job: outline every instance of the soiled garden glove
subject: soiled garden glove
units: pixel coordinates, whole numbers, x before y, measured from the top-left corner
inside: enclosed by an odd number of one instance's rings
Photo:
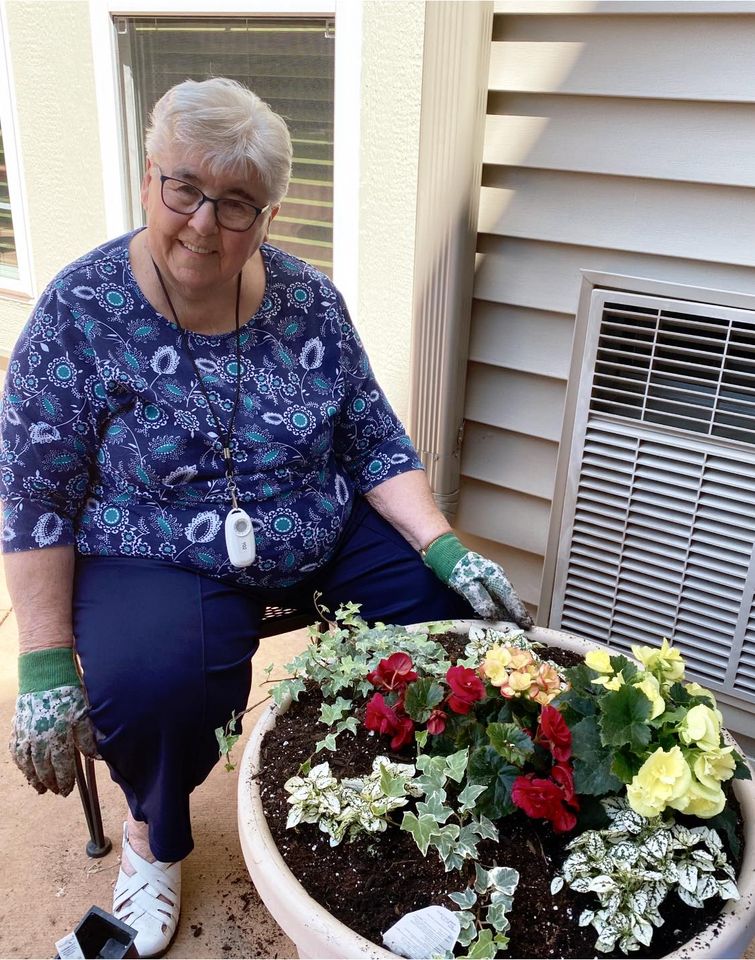
[[[466,598],[477,614],[484,619],[498,619],[511,620],[524,629],[531,628],[533,621],[503,570],[499,565],[464,546],[453,533],[447,533],[435,539],[423,553],[424,563],[447,585]]]
[[[19,658],[19,690],[9,746],[14,761],[31,785],[40,793],[49,791],[67,796],[75,784],[75,747],[86,756],[98,756],[94,729],[88,715],[88,708],[70,648],[53,648],[23,654]]]

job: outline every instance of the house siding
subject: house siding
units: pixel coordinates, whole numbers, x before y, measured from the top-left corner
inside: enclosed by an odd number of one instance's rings
[[[546,546],[560,522],[557,473],[575,322],[584,270],[622,276],[625,290],[655,281],[755,295],[755,167],[752,163],[755,133],[755,12],[718,15],[686,3],[653,4],[658,12],[648,16],[649,4],[621,4],[621,14],[597,5],[598,12],[579,13],[579,5],[565,2],[555,16],[553,3],[497,2],[493,32],[466,398],[458,526],[476,546],[504,564],[526,601],[538,610],[539,623],[548,623],[552,571],[545,566]]]

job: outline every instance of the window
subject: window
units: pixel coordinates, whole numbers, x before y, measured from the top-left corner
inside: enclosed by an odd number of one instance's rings
[[[226,76],[246,84],[284,118],[292,134],[294,161],[289,193],[273,225],[269,240],[332,275],[334,44],[333,21],[320,18],[119,18],[115,20],[119,53],[124,134],[127,145],[131,219],[134,226],[143,222],[139,193],[144,164],[143,132],[152,106],[172,85],[187,78],[200,80],[215,76]]]
[[[0,278],[19,279],[18,262],[11,209],[10,194],[4,146],[2,134],[2,127],[0,124]]]

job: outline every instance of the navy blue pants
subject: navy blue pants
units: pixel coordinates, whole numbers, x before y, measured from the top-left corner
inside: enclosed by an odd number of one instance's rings
[[[322,602],[332,610],[349,600],[361,604],[363,618],[401,624],[436,619],[473,617],[474,613],[465,600],[446,588],[424,564],[416,551],[361,498],[356,503],[336,553],[327,566],[303,584],[280,591],[254,591],[232,586],[166,561],[123,557],[77,557],[74,592],[74,634],[101,754],[124,793],[135,819],[148,822],[151,852],[161,861],[182,860],[192,849],[189,793],[207,777],[219,757],[214,730],[246,707],[251,683],[251,660],[259,644],[260,620],[267,604],[311,605],[314,590],[322,591]]]

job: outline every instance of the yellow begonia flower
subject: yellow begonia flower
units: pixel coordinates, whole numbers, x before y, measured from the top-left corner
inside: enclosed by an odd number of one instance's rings
[[[591,669],[599,673],[612,674],[614,671],[610,661],[610,654],[604,650],[590,650],[585,657],[585,663]]]
[[[679,727],[679,736],[684,744],[697,746],[701,751],[712,751],[720,746],[720,729],[722,718],[721,712],[702,703],[689,710]]]
[[[612,677],[604,676],[594,678],[592,682],[594,684],[603,686],[606,690],[615,691],[619,689],[624,683],[623,671],[621,671]]]
[[[726,799],[719,782],[711,787],[704,784],[693,777],[689,788],[686,794],[677,800],[668,804],[683,813],[705,819],[716,816],[723,810],[726,803]]]
[[[716,702],[713,693],[696,682],[691,682],[684,685],[684,688],[689,695],[694,696],[699,696],[707,698],[714,706]]]
[[[648,670],[665,682],[671,683],[681,680],[684,675],[684,663],[681,653],[670,645],[667,639],[663,638],[662,647],[658,648],[645,646],[633,645],[631,649],[634,656]]]
[[[680,748],[676,746],[669,751],[658,748],[644,763],[627,788],[627,799],[633,810],[643,816],[652,817],[659,815],[669,805],[683,797],[688,793],[692,780],[692,774]]]
[[[730,779],[733,775],[737,763],[732,755],[735,746],[731,745],[723,748],[719,747],[715,749],[699,753],[693,763],[693,771],[698,781],[704,786],[710,789],[714,789],[719,786],[721,781]]]
[[[659,716],[665,711],[666,705],[664,700],[660,694],[660,685],[657,679],[651,674],[644,674],[642,680],[634,683],[634,686],[641,690],[651,703],[651,707],[650,720],[654,719]]]

